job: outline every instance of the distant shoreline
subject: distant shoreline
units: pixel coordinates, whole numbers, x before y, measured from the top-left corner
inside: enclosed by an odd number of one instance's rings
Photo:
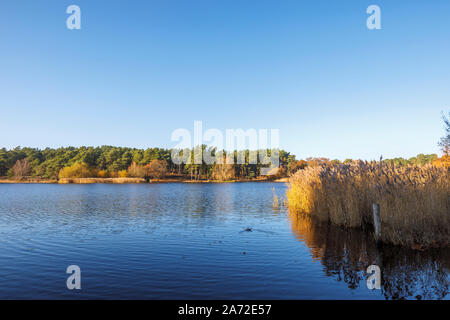
[[[0,184],[144,184],[167,183],[233,183],[256,182],[275,182],[279,183],[288,181],[288,178],[273,179],[253,179],[231,180],[227,181],[209,180],[174,179],[152,179],[148,182],[142,178],[63,178],[58,180],[54,179],[43,179],[32,178],[28,179],[0,179]]]

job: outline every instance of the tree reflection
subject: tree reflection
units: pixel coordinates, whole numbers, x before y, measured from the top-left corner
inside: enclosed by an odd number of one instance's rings
[[[320,261],[324,267],[324,272],[339,281],[345,282],[351,290],[366,285],[366,270],[369,265],[375,264],[381,267],[382,275],[382,293],[386,299],[441,299],[446,297],[449,292],[450,258],[450,249],[432,249],[424,251],[419,251],[400,247],[390,246],[377,247],[370,232],[353,229],[346,229],[328,224],[319,224],[309,217],[293,213],[289,213],[292,229],[297,238],[308,246],[314,260]]]

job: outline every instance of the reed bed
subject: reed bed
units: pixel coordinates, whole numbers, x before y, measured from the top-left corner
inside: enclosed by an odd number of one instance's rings
[[[400,167],[385,163],[356,161],[349,164],[332,164],[308,167],[295,173],[289,180],[289,188],[287,193],[289,209],[294,212],[311,215],[317,217],[319,221],[333,223],[340,226],[369,230],[373,228],[372,204],[377,202],[380,206],[382,228],[380,240],[387,243],[417,247],[440,246],[450,246],[450,168],[430,166],[414,166]]]

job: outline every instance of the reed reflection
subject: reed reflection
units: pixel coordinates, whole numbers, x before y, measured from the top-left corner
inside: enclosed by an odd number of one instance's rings
[[[448,298],[449,290],[450,262],[450,249],[433,249],[421,251],[392,246],[385,246],[378,248],[370,233],[354,229],[346,229],[328,224],[320,224],[309,217],[290,212],[289,216],[292,229],[298,240],[304,242],[310,250],[313,259],[321,262],[324,267],[324,271],[327,276],[333,277],[338,281],[344,281],[350,289],[366,288],[366,270],[369,265],[375,264],[381,267],[382,274],[381,294],[387,299],[441,299]]]

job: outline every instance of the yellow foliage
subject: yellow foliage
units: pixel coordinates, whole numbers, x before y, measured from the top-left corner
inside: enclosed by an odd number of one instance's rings
[[[100,170],[99,172],[98,170],[97,176],[100,178],[109,178],[110,176],[109,172],[106,170]]]
[[[120,178],[124,178],[128,177],[128,173],[127,170],[122,170],[118,172],[118,177]]]
[[[68,167],[62,168],[59,173],[59,178],[83,178],[96,177],[97,175],[96,169],[90,168],[86,163],[82,163],[78,162]]]
[[[433,161],[433,165],[434,165],[438,167],[443,167],[450,168],[450,155],[445,155]]]

